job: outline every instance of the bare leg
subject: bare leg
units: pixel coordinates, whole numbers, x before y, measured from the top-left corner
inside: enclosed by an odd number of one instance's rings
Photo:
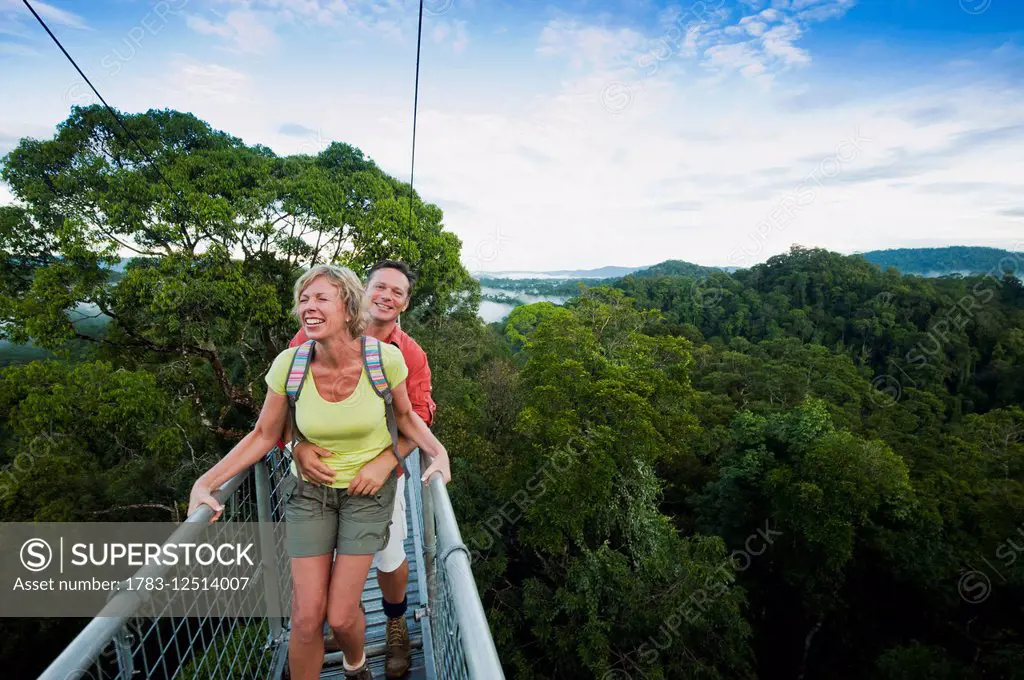
[[[291,563],[293,587],[292,598],[291,627],[288,652],[290,677],[294,680],[317,680],[323,667],[324,645],[322,622],[326,613],[332,553],[308,557],[292,558]]]
[[[362,592],[374,555],[347,555],[337,554],[332,572],[327,599],[327,620],[345,656],[345,661],[351,665],[363,658],[365,642],[365,616],[359,606]]]

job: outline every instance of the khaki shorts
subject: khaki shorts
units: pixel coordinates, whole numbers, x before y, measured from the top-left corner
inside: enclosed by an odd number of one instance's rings
[[[281,482],[281,491],[285,509],[287,549],[290,557],[303,557],[334,553],[349,555],[371,555],[381,550],[388,542],[398,479],[392,475],[376,494],[371,496],[362,495],[350,496],[346,489],[316,485],[289,473]]]

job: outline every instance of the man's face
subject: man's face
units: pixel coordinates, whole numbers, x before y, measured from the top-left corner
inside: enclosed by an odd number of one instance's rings
[[[367,285],[366,291],[370,299],[370,313],[373,319],[380,322],[387,322],[394,321],[409,305],[409,281],[403,273],[395,269],[383,268],[374,272]]]

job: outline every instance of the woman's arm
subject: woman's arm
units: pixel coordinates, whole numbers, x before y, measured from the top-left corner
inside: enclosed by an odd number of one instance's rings
[[[433,472],[440,471],[446,484],[450,481],[450,472],[447,451],[426,425],[422,418],[413,410],[404,381],[392,390],[393,402],[397,424],[401,433],[410,439],[434,460],[422,476],[423,482],[427,481]]]
[[[287,397],[268,389],[264,404],[254,429],[243,438],[227,455],[194,482],[187,515],[189,515],[202,504],[207,504],[216,512],[210,521],[216,521],[222,513],[222,506],[212,497],[212,492],[240,472],[260,460],[280,439],[287,423],[288,409]]]

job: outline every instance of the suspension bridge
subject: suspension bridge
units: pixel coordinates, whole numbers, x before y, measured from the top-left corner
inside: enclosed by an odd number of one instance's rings
[[[276,680],[287,677],[291,575],[282,532],[270,530],[274,523],[284,521],[284,507],[279,486],[289,472],[287,452],[274,448],[258,463],[229,480],[213,494],[225,509],[219,522],[257,522],[261,527],[261,555],[251,587],[241,597],[263,598],[261,602],[245,602],[244,611],[266,611],[266,616],[170,616],[171,602],[165,603],[165,612],[144,612],[131,606],[112,600],[106,608],[118,613],[107,617],[102,610],[43,672],[39,680]],[[434,473],[427,484],[418,483],[424,463],[418,451],[409,456],[410,483],[406,484],[408,535],[404,544],[410,567],[407,619],[413,651],[408,680],[503,680],[504,676],[472,573],[470,553],[463,542],[452,506],[440,473]],[[384,678],[385,620],[375,572],[372,568],[361,596],[367,619],[366,652],[375,678]],[[342,653],[326,653],[320,678],[344,678]],[[214,511],[203,504],[184,523],[208,523]],[[165,541],[172,544],[187,527],[183,526]],[[162,575],[144,567],[149,578]]]

